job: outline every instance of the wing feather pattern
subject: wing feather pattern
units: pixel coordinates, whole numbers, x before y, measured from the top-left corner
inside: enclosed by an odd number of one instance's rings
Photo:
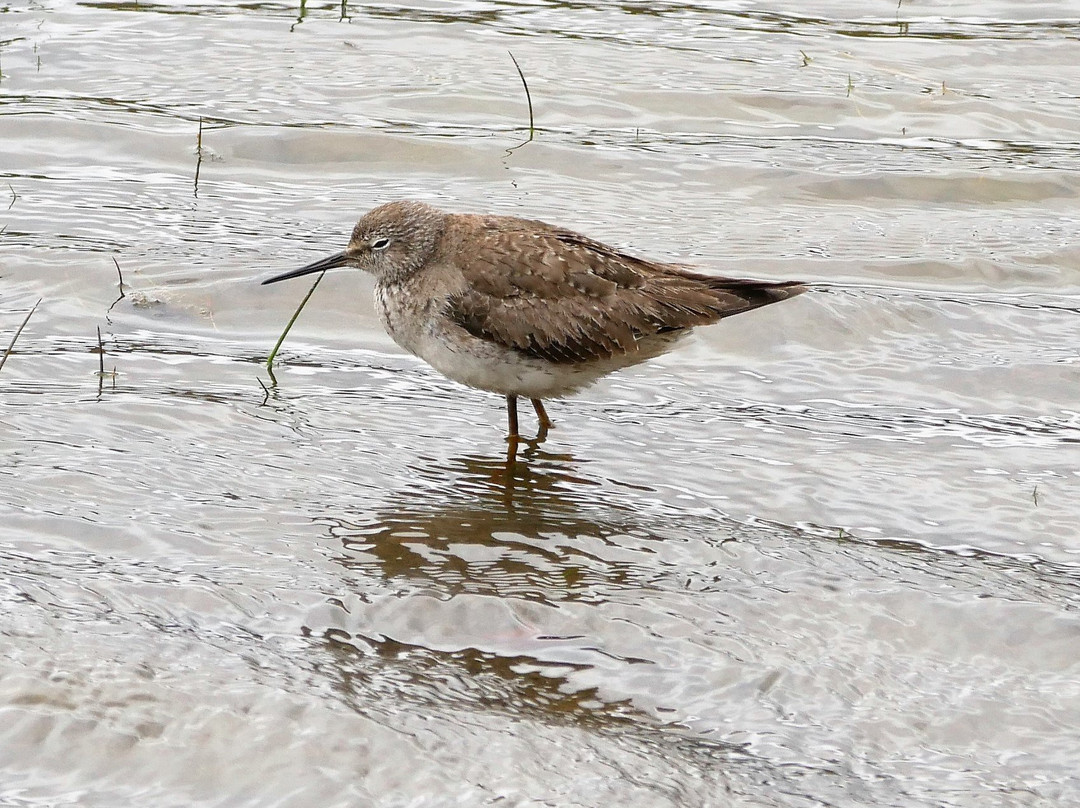
[[[447,313],[471,335],[517,350],[523,354],[556,363],[576,363],[607,359],[639,351],[642,340],[706,324],[805,292],[805,286],[792,282],[768,282],[707,276],[630,256],[573,232],[551,227],[539,230],[530,221],[528,229],[483,230],[484,242],[463,268],[465,290],[449,299]]]

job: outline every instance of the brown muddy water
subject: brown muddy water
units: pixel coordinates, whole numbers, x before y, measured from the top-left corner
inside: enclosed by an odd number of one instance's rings
[[[565,3],[279,4],[274,3],[0,1],[0,351],[40,298],[0,376],[0,806],[1063,806],[1080,804],[1080,20],[1074,2]],[[374,317],[370,279],[347,271],[326,276],[283,348],[274,384],[261,365],[308,283],[260,287],[258,281],[342,248],[359,213],[392,198],[555,221],[651,257],[695,263],[704,271],[819,282],[818,292],[701,331],[676,352],[549,407],[557,429],[507,461],[500,399],[456,386],[393,346]],[[527,145],[528,109],[509,49],[529,80],[538,132]]]

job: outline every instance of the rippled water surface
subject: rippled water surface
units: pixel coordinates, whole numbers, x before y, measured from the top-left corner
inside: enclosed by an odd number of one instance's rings
[[[0,351],[40,299],[0,374],[0,806],[28,806],[1047,806],[1080,804],[1080,194],[1080,19],[1072,2],[427,3],[416,5],[58,2],[0,3]],[[549,407],[557,428],[508,457],[500,399],[456,386],[394,346],[376,321],[369,277],[328,274],[289,337],[272,380],[262,364],[308,284],[257,285],[259,280],[343,248],[351,225],[365,209],[394,198],[555,221],[648,256],[697,264],[703,271],[816,282],[814,293],[700,331],[675,352]],[[528,80],[538,128],[528,144],[528,107],[509,49]]]

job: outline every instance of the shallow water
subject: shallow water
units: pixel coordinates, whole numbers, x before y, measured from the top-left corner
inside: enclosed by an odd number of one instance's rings
[[[0,8],[0,350],[41,298],[0,375],[0,642],[0,806],[220,805],[1061,806],[1080,801],[1080,585],[1080,347],[1077,15],[1069,2],[951,4],[821,3],[796,15],[780,3],[647,4],[429,3],[412,6],[48,2]],[[353,220],[374,204],[400,197],[555,221],[652,257],[695,263],[705,271],[817,282],[815,293],[703,330],[673,353],[548,408],[557,424],[547,441],[507,457],[500,400],[450,383],[390,343],[373,314],[370,279],[348,272],[327,275],[284,347],[273,384],[261,364],[307,286],[257,281],[343,247]],[[512,50],[529,81],[538,130],[530,143],[524,93],[507,51]]]

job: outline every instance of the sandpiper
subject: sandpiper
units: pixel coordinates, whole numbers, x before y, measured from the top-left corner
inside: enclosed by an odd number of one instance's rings
[[[339,267],[357,267],[375,275],[375,303],[383,324],[394,341],[454,381],[506,396],[509,440],[518,440],[517,399],[529,397],[539,419],[539,438],[543,438],[551,425],[542,399],[563,397],[587,387],[604,375],[662,354],[693,328],[798,295],[807,289],[796,281],[772,282],[711,276],[691,272],[681,266],[638,258],[565,228],[516,217],[446,213],[420,201],[397,201],[373,209],[359,220],[344,251],[264,281],[263,285]]]

